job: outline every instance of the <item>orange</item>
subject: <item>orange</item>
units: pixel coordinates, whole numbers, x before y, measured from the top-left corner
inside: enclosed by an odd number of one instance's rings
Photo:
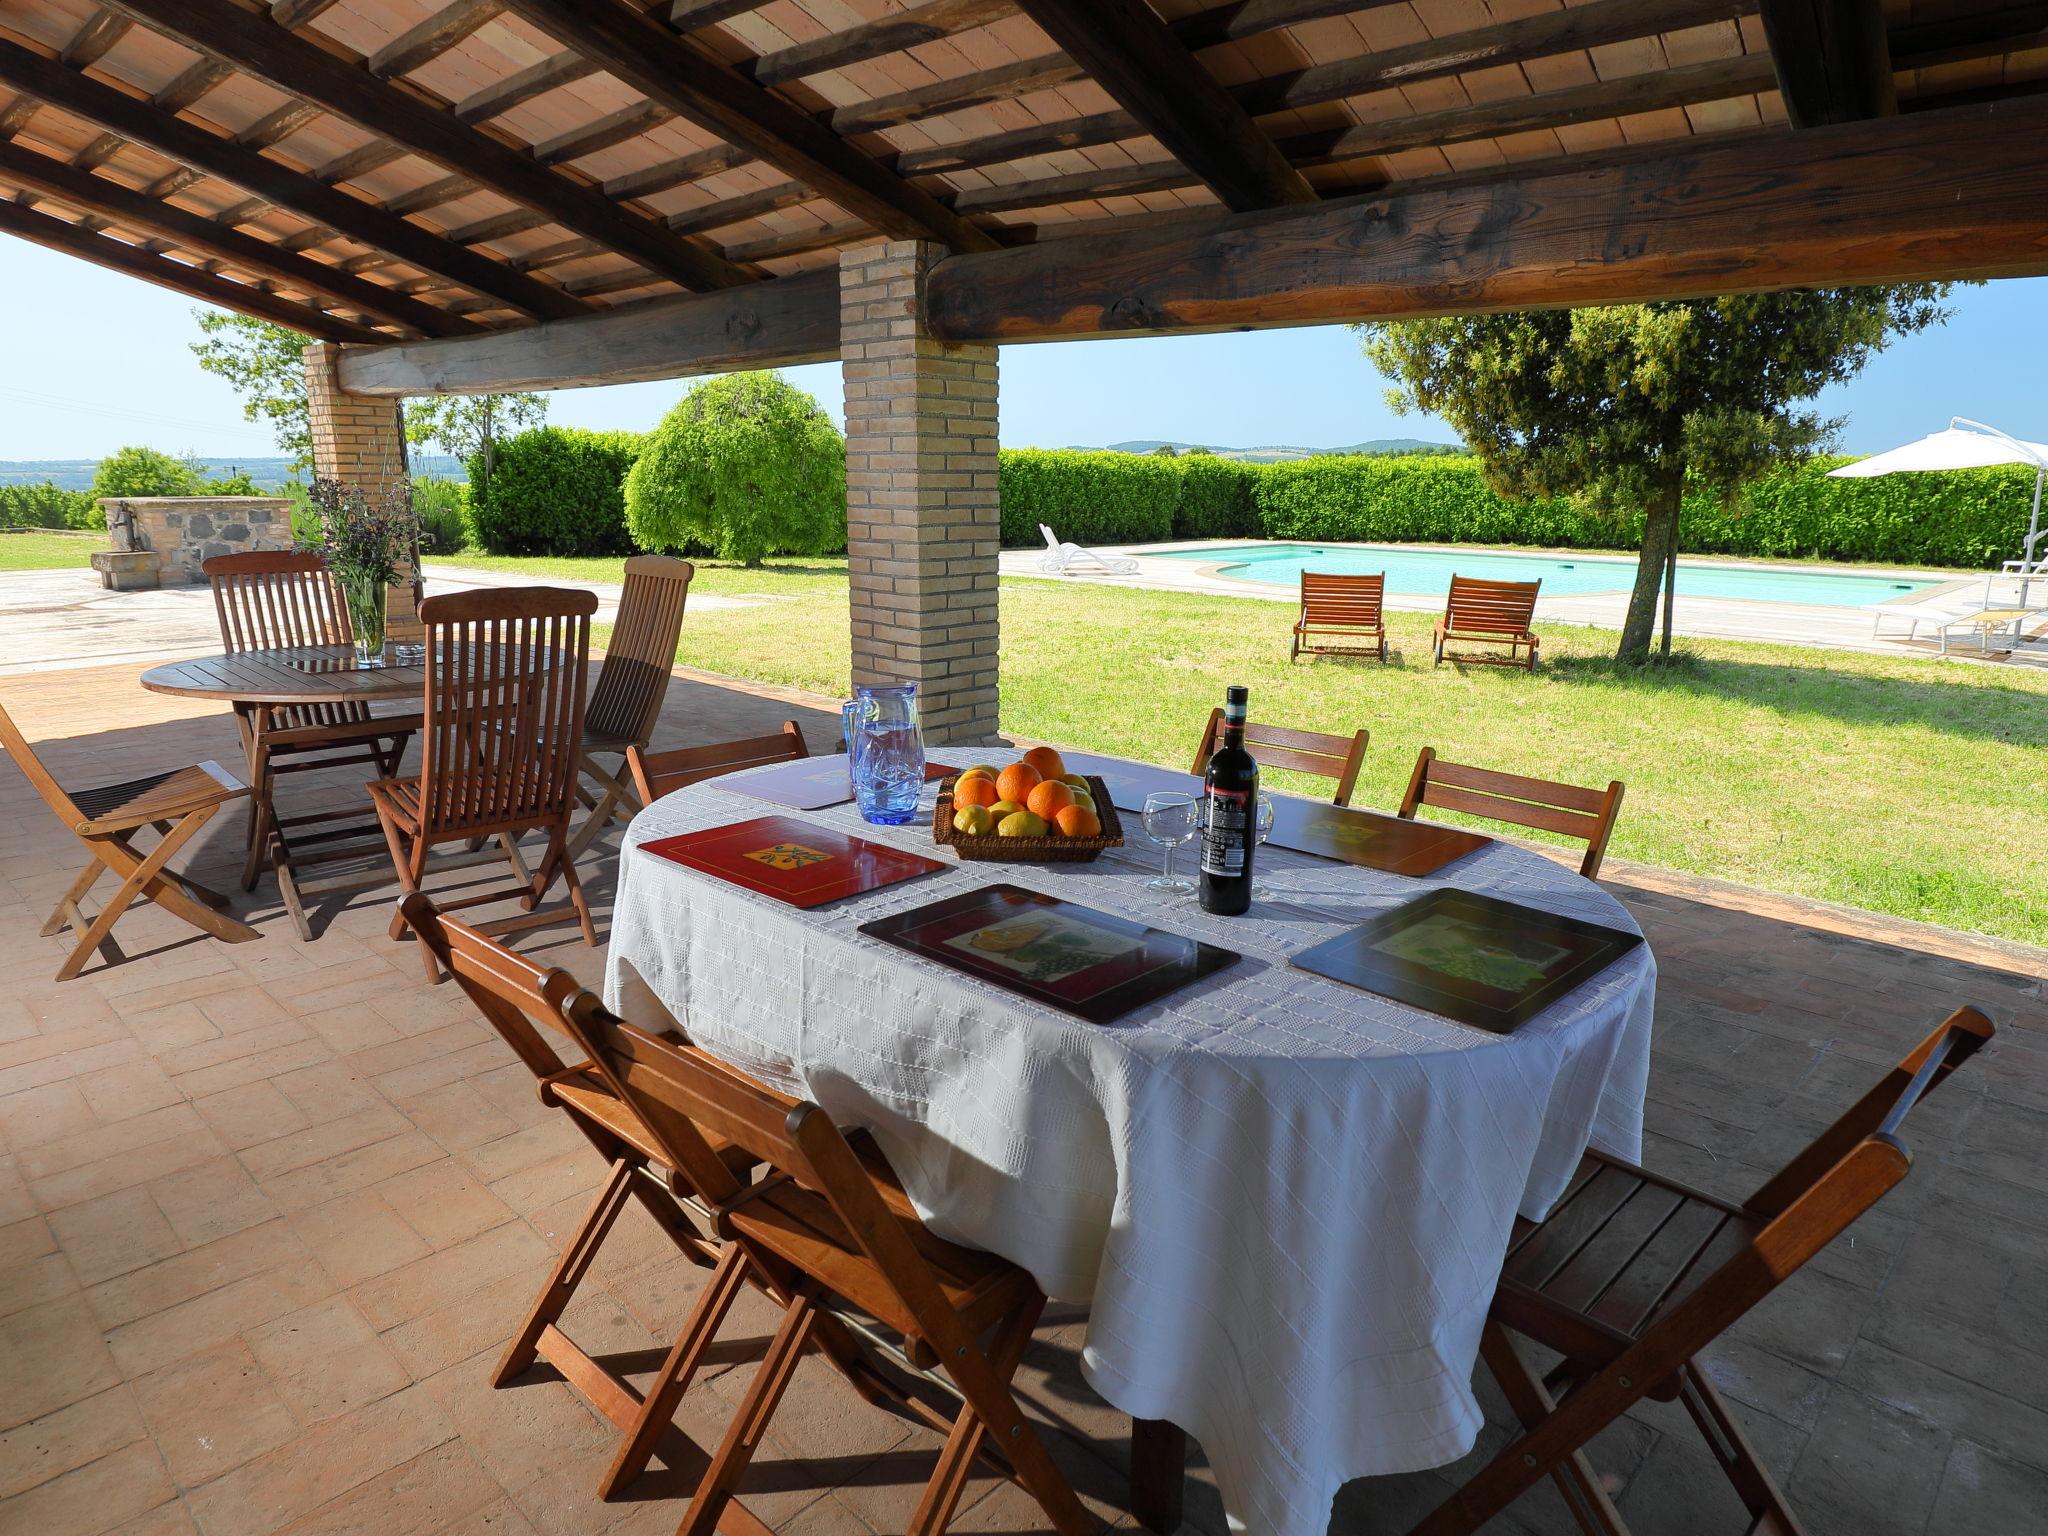
[[[1021,803],[1026,801],[1032,789],[1040,783],[1044,776],[1034,767],[1027,763],[1020,762],[1004,769],[996,781],[1001,799]]]
[[[1059,832],[1066,837],[1083,838],[1099,836],[1103,829],[1099,818],[1094,811],[1076,804],[1070,804],[1058,812],[1055,819]]]
[[[1031,766],[1043,779],[1059,779],[1064,777],[1066,770],[1060,754],[1053,747],[1039,746],[1028,750],[1020,761]]]
[[[1027,797],[1026,804],[1029,810],[1049,821],[1055,820],[1060,811],[1075,803],[1073,791],[1063,783],[1052,779],[1047,779],[1033,788]]]
[[[964,777],[955,784],[952,793],[953,804],[957,808],[992,806],[999,798],[995,781],[985,776],[972,777]]]

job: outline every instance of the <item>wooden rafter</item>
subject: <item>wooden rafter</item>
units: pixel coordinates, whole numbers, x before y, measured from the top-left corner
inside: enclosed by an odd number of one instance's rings
[[[774,85],[899,51],[1014,15],[1018,9],[1017,0],[929,0],[925,3],[874,21],[765,54],[743,68],[750,78],[761,85]]]
[[[1795,129],[1895,114],[1897,101],[1881,0],[1760,0],[1761,18],[1789,119]]]
[[[457,118],[466,123],[478,123],[502,114],[559,87],[596,73],[596,65],[571,52],[564,52],[552,56],[513,74],[457,102],[452,110]]]
[[[561,318],[585,311],[586,305],[556,288],[453,245],[426,230],[263,155],[13,43],[0,38],[0,81],[203,174],[226,182],[406,261],[538,318]]]
[[[473,334],[476,328],[436,308],[247,234],[233,226],[251,215],[214,220],[14,144],[0,145],[0,175],[120,226],[167,240],[184,249],[211,257],[390,323],[433,337]]]
[[[1020,0],[1021,8],[1128,113],[1217,194],[1226,207],[1241,210],[1315,202],[1315,191],[1223,86],[1183,46],[1144,0]]]
[[[2048,4],[2006,5],[1997,10],[1916,23],[1890,31],[1889,50],[1894,68],[1901,71],[1928,68],[2003,54],[2048,47]]]
[[[82,70],[95,63],[114,47],[133,25],[128,18],[108,9],[99,9],[73,36],[61,51],[62,61],[70,67]]]
[[[721,228],[811,200],[815,195],[808,187],[796,182],[786,182],[715,201],[671,215],[667,221],[670,228],[680,233],[693,233]]]
[[[669,234],[653,222],[609,201],[596,189],[535,164],[533,160],[392,83],[225,0],[116,0],[117,8],[201,52],[219,56],[269,84],[484,185],[574,231],[595,238],[683,286],[699,290],[737,285],[753,277],[707,248]]]
[[[670,27],[680,32],[686,32],[714,25],[759,8],[768,0],[672,0],[667,9],[667,19]]]
[[[1288,26],[1403,4],[1407,0],[1231,0],[1179,19],[1171,24],[1176,38],[1186,48],[1197,49],[1256,36]]]
[[[900,179],[795,106],[741,76],[711,54],[619,0],[510,0],[509,8],[642,93],[727,142],[743,146],[885,232],[903,238],[933,238],[957,250],[991,249],[995,243],[987,234],[953,214],[931,194]]]
[[[837,134],[852,135],[881,130],[967,108],[1009,100],[1028,93],[1086,79],[1082,66],[1060,52],[994,66],[950,79],[933,82],[829,111],[824,119]]]
[[[371,344],[385,343],[389,338],[368,327],[282,297],[255,286],[225,279],[199,268],[179,263],[87,228],[30,209],[18,203],[0,200],[0,231],[207,302],[267,319],[323,339]]]
[[[385,78],[403,76],[440,56],[499,15],[503,8],[499,0],[455,0],[449,5],[427,17],[371,54],[365,63],[372,73]]]

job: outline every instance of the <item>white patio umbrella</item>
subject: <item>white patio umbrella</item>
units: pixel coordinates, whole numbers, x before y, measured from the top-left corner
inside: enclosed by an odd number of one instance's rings
[[[2043,536],[2041,521],[2044,480],[2048,480],[2048,444],[2017,439],[1998,429],[1963,417],[1952,417],[1949,428],[1883,453],[1829,471],[1830,477],[1861,478],[1893,473],[1987,467],[2016,463],[2032,465],[2037,471],[2030,523],[2017,573],[2024,577],[2043,574],[2043,562],[2037,557],[2036,547]],[[2015,563],[2007,562],[2007,571],[2013,570]]]

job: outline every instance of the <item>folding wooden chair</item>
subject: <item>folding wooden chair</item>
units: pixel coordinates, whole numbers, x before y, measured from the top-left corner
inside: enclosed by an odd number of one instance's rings
[[[673,791],[702,780],[776,762],[802,759],[810,755],[797,721],[786,721],[778,733],[650,754],[637,745],[627,749],[627,769],[640,805],[647,805]]]
[[[1597,878],[1626,789],[1622,781],[1611,781],[1604,791],[1451,763],[1438,758],[1433,748],[1422,747],[1397,815],[1412,820],[1422,804],[1586,840],[1589,844],[1579,872],[1588,879]]]
[[[637,1200],[688,1259],[702,1268],[715,1265],[725,1245],[708,1230],[700,1231],[682,1202],[701,1200],[685,1174],[665,1158],[657,1140],[562,1027],[560,1005],[579,985],[566,971],[537,967],[466,925],[443,916],[427,896],[416,892],[401,901],[401,917],[535,1077],[540,1102],[561,1109],[611,1167],[597,1195],[492,1375],[492,1386],[505,1387],[543,1357],[626,1433],[619,1454],[598,1485],[601,1496],[610,1497],[642,1466],[675,1409],[668,1383],[689,1359],[674,1349],[643,1394],[567,1337],[558,1323],[629,1200]],[[755,1165],[751,1156],[713,1137],[711,1153],[726,1171],[720,1183],[745,1182]],[[566,1064],[538,1025],[573,1046],[576,1065]]]
[[[1438,666],[1445,660],[1490,665],[1521,666],[1533,673],[1538,660],[1539,639],[1529,627],[1541,582],[1500,582],[1452,575],[1445,614],[1434,627],[1433,660]],[[1508,645],[1508,657],[1447,653],[1447,642],[1454,641]]]
[[[716,1336],[750,1263],[766,1276],[783,1318],[686,1510],[678,1536],[706,1536],[715,1528],[762,1528],[736,1497],[738,1485],[807,1345],[860,1318],[863,1337],[892,1339],[897,1358],[932,1382],[950,1382],[962,1403],[951,1420],[913,1396],[903,1405],[944,1429],[947,1439],[908,1528],[914,1536],[938,1536],[953,1516],[976,1456],[985,1452],[1037,1500],[1062,1536],[1081,1536],[1095,1528],[1008,1387],[1046,1300],[1027,1273],[1001,1259],[941,1240],[925,1229],[886,1163],[870,1144],[858,1152],[818,1106],[775,1092],[694,1047],[661,1039],[608,1013],[588,991],[568,1000],[565,1020],[622,1099],[637,1111],[670,1160],[707,1194],[729,1247],[685,1330],[698,1357]],[[705,1134],[721,1135],[766,1163],[767,1175],[748,1187],[726,1179]],[[687,1385],[687,1369],[670,1382],[670,1414]],[[829,1350],[857,1384],[864,1375]]]
[[[1581,1450],[1597,1433],[1646,1396],[1682,1402],[1752,1517],[1751,1536],[1798,1536],[1799,1524],[1700,1363],[1699,1355],[1907,1175],[1912,1156],[1898,1136],[1909,1110],[1995,1034],[1983,1013],[1963,1007],[1941,1024],[1884,1079],[1748,1200],[1736,1206],[1618,1160],[1590,1152],[1565,1195],[1542,1224],[1517,1221],[1481,1350],[1525,1432],[1411,1532],[1411,1536],[1467,1536],[1547,1475],[1555,1480],[1583,1530],[1594,1536],[1626,1536],[1626,1527]],[[1564,1358],[1541,1378],[1520,1359],[1509,1332],[1521,1334]]]
[[[1382,664],[1389,658],[1383,614],[1384,574],[1356,575],[1302,571],[1300,579],[1301,611],[1293,629],[1290,663],[1304,653],[1355,656],[1375,655]],[[1370,641],[1367,645],[1342,643],[1359,640]]]
[[[526,912],[474,925],[491,936],[556,921],[573,911],[588,945],[597,937],[573,862],[565,857],[577,780],[577,757],[582,731],[590,622],[597,600],[588,592],[538,586],[444,594],[421,603],[427,674],[420,774],[377,779],[368,786],[401,888],[407,895],[420,889],[429,852],[439,844],[498,838],[520,883],[439,903],[445,912],[519,896]],[[515,838],[530,829],[548,834],[543,861],[529,874],[520,858]],[[568,907],[539,908],[558,873],[568,890]],[[420,946],[429,980],[440,978],[431,948]],[[391,918],[393,940],[406,930],[402,910]]]
[[[623,772],[623,762],[607,768],[596,761],[599,754],[623,759],[631,748],[646,749],[670,683],[689,584],[695,569],[689,561],[656,555],[639,555],[625,561],[625,580],[617,618],[588,707],[579,768],[601,791],[596,797],[579,785],[579,797],[593,808],[569,845],[568,858],[576,859],[612,820],[622,802],[638,810]]]
[[[273,779],[278,774],[367,763],[382,777],[396,774],[408,741],[421,724],[418,711],[378,718],[362,700],[304,706],[237,705],[236,713],[253,789],[243,887],[252,889],[261,871],[273,829],[332,821],[360,814],[356,809],[279,818],[274,810]],[[210,557],[201,566],[211,586],[224,652],[352,645],[354,639],[344,604],[323,559],[315,553],[261,551]]]
[[[1369,745],[1369,730],[1363,728],[1348,736],[1247,722],[1244,741],[1262,767],[1285,768],[1335,780],[1334,804],[1348,806]],[[1222,709],[1212,708],[1190,772],[1197,776],[1202,775],[1223,737]]]
[[[225,805],[250,793],[245,785],[211,760],[135,780],[68,792],[47,770],[5,710],[0,706],[0,742],[50,808],[90,852],[92,861],[62,896],[39,933],[46,938],[69,928],[79,937],[54,978],[62,982],[76,977],[94,952],[109,943],[115,923],[137,899],[147,899],[208,934],[232,943],[259,938],[255,930],[222,912],[228,899],[168,867],[168,861]],[[102,874],[111,870],[121,885],[90,920],[79,905]],[[153,827],[159,839],[146,853],[134,846],[133,836],[144,827]]]

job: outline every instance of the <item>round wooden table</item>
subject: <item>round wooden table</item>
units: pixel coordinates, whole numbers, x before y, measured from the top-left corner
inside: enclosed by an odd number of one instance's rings
[[[168,695],[215,699],[248,706],[301,706],[422,697],[427,675],[423,663],[366,667],[357,662],[352,646],[317,646],[198,657],[157,666],[142,674],[143,688]]]

